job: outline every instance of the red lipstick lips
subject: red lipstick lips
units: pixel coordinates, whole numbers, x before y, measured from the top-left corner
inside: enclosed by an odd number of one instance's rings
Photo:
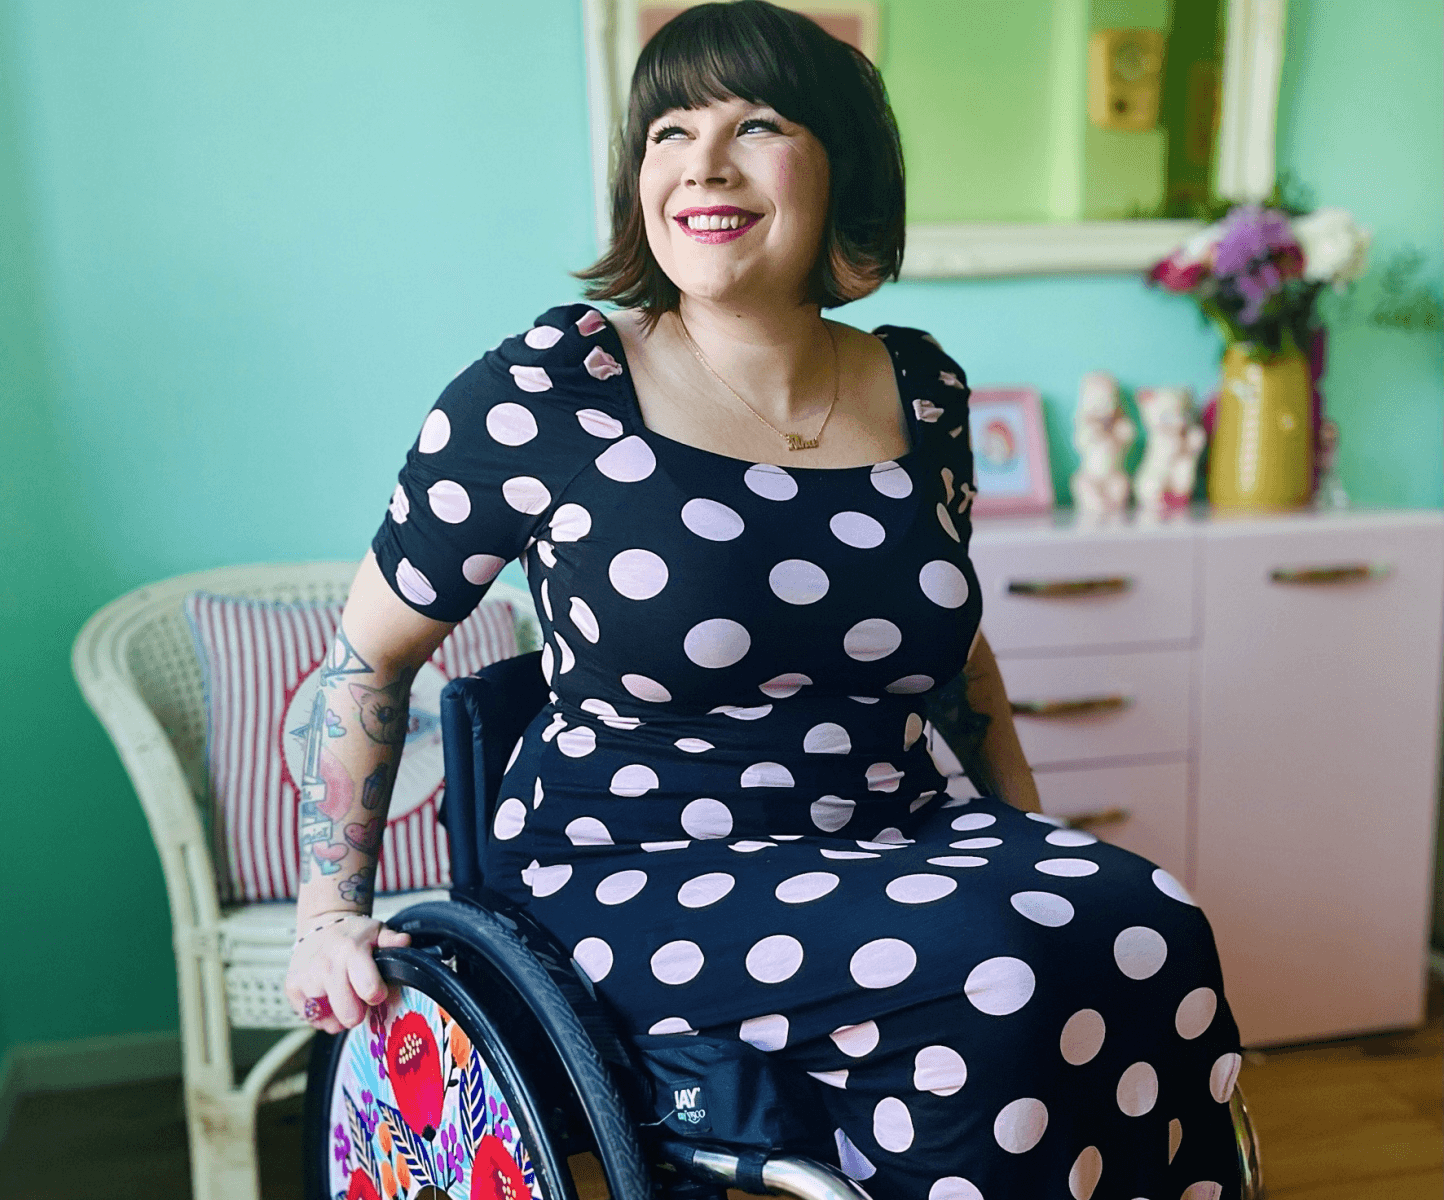
[[[760,220],[760,215],[734,206],[689,207],[674,215],[673,219],[693,240],[707,244],[721,244],[739,238]]]

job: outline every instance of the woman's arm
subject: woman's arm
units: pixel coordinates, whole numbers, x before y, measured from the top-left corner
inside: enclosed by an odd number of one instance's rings
[[[370,955],[375,945],[405,945],[406,936],[386,931],[370,917],[375,876],[391,794],[408,727],[410,686],[415,675],[453,626],[419,615],[396,597],[368,552],[353,583],[334,645],[320,672],[321,684],[312,710],[300,799],[301,882],[297,902],[297,939],[286,988],[298,1013],[307,997],[328,997],[335,1019],[316,1023],[331,1033],[360,1023],[367,1003],[378,1003],[385,991]]]
[[[999,796],[1009,804],[1024,811],[1041,812],[1036,785],[1018,739],[1011,708],[995,658],[985,638],[980,634],[964,669],[967,703],[972,710],[988,718],[986,730],[976,750],[963,765],[969,777],[983,793]]]

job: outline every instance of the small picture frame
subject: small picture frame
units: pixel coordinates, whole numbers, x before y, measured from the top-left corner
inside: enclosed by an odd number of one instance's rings
[[[972,510],[979,516],[1036,514],[1053,510],[1054,500],[1041,398],[1036,389],[1025,387],[974,388],[969,399],[969,427],[974,459],[977,493]]]

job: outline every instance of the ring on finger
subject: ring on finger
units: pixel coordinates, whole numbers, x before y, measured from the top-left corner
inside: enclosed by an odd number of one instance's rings
[[[304,1002],[302,1015],[306,1021],[311,1022],[322,1020],[334,1014],[327,996],[307,997]]]

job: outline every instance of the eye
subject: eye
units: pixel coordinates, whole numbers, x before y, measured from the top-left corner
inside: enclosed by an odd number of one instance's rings
[[[772,133],[781,133],[780,125],[771,119],[763,118],[750,118],[741,122],[738,127],[739,134],[755,131],[760,131]]]
[[[654,143],[660,143],[666,140],[671,140],[676,136],[685,136],[685,131],[676,125],[669,125],[658,128],[649,134],[649,140]]]

